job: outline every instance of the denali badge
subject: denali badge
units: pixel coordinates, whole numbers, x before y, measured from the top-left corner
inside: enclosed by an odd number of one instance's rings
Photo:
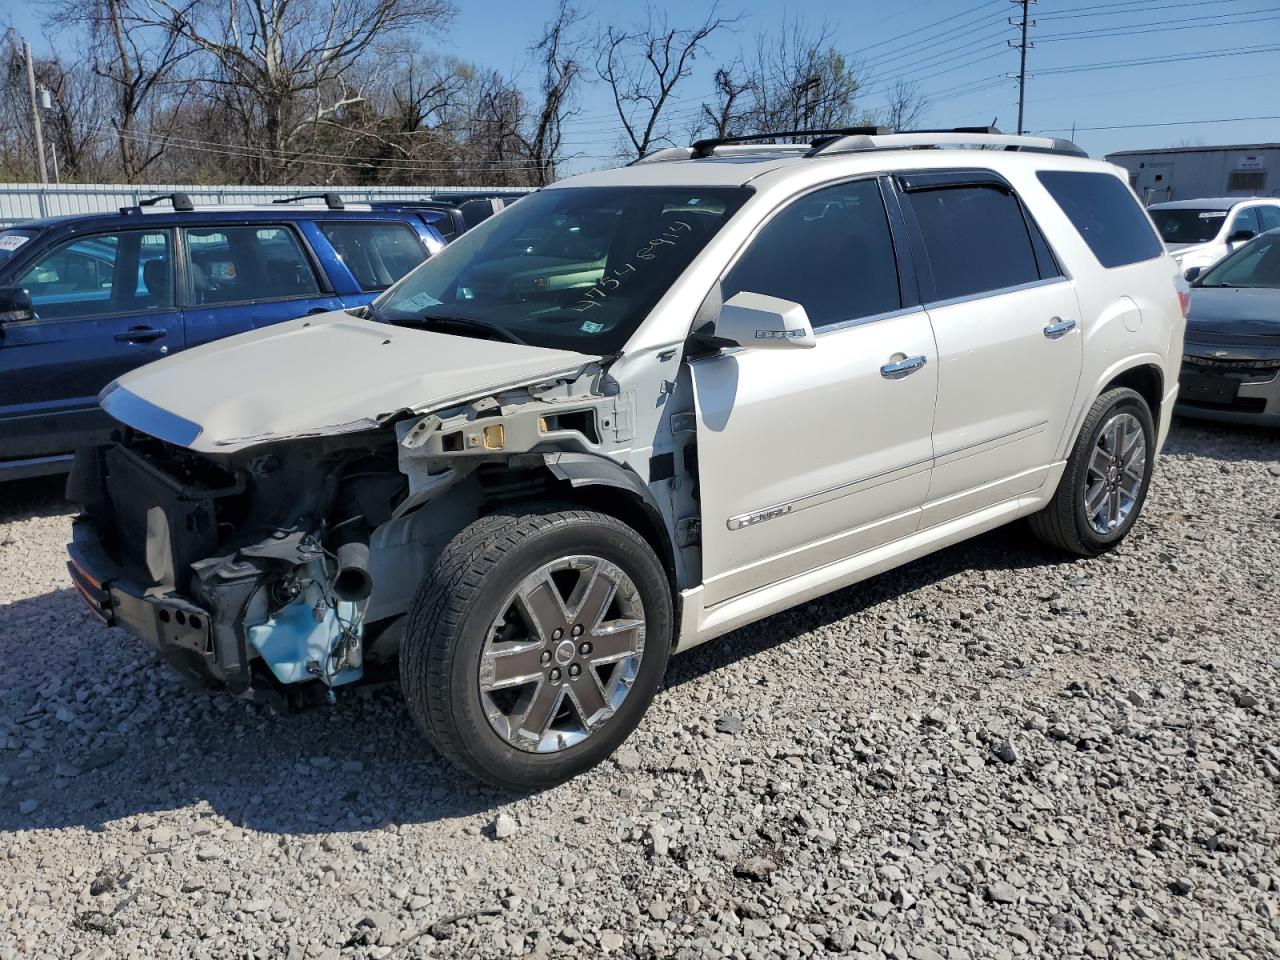
[[[788,504],[756,512],[737,516],[728,519],[727,525],[730,530],[739,529],[760,523],[788,514],[792,511],[792,504]]]

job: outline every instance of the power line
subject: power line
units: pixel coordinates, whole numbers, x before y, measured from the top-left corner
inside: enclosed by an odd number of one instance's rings
[[[1215,123],[1223,123],[1257,121],[1280,120],[1280,115],[1216,118],[1209,119],[1142,123],[1128,123],[1122,124],[1066,128],[1046,128],[1036,132],[1041,133],[1063,132],[1072,129],[1078,131],[1104,131],[1135,128],[1153,128],[1186,125],[1197,125]]]
[[[1278,20],[1280,16],[1256,16],[1256,14],[1273,12],[1276,8],[1268,8],[1260,11],[1251,11],[1201,18],[1188,18],[1177,25],[1150,27],[1140,27],[1136,25],[1118,25],[1066,33],[1045,35],[1038,38],[1040,42],[1052,42],[1077,39],[1094,39],[1115,36],[1133,36],[1164,32],[1181,31],[1190,29],[1203,30],[1226,26],[1251,25],[1255,23]],[[1222,20],[1223,17],[1237,17],[1246,15],[1249,19]],[[1222,22],[1210,23],[1203,22],[1211,18]]]
[[[1053,20],[1103,16],[1145,16],[1153,12],[1190,7],[1206,7],[1229,3],[1245,2],[1243,0],[1183,0],[1179,2],[1144,7],[1133,4],[1108,4],[1096,7],[1070,8],[1045,14],[1040,18],[1047,21]],[[1110,9],[1123,6],[1128,9]]]
[[[1039,75],[1052,75],[1168,63],[1187,62],[1231,56],[1243,56],[1280,51],[1280,45],[1273,44],[1234,48],[1224,48],[1188,54],[1091,63],[1044,69],[1039,71]]]

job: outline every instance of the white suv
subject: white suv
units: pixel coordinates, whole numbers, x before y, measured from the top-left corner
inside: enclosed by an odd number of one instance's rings
[[[524,789],[559,782],[607,757],[641,720],[673,653],[1023,516],[1048,543],[1086,557],[1111,549],[1137,521],[1175,399],[1184,325],[1177,270],[1119,170],[1059,141],[976,132],[889,135],[847,129],[780,146],[714,141],[660,152],[628,167],[569,179],[532,195],[459,238],[363,310],[312,316],[183,352],[120,378],[101,399],[119,425],[114,442],[78,457],[69,488],[85,506],[71,548],[73,582],[99,615],[142,636],[188,677],[279,702],[301,702],[399,674],[410,712],[439,751],[491,783]]]
[[[1153,204],[1148,210],[1163,240],[1188,279],[1193,279],[1259,233],[1280,227],[1280,198],[1238,198],[1229,198],[1180,200]]]

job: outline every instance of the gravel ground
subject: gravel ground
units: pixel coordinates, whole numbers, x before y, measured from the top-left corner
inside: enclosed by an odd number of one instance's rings
[[[12,483],[0,493],[0,958],[281,958],[515,956],[734,957],[840,955],[876,958],[1280,956],[1280,660],[1276,652],[1280,597],[1280,433],[1177,422],[1140,525],[1117,552],[1092,562],[1067,562],[1036,547],[1018,527],[996,532],[743,630],[676,660],[649,716],[615,759],[567,786],[516,798],[474,785],[432,753],[415,732],[397,691],[382,690],[296,717],[182,688],[140,641],[94,622],[68,585],[62,556],[70,519],[55,482]]]

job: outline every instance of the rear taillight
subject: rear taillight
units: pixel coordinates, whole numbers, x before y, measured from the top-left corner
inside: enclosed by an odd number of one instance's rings
[[[1185,319],[1188,315],[1191,297],[1189,290],[1179,289],[1178,294],[1182,317]]]

